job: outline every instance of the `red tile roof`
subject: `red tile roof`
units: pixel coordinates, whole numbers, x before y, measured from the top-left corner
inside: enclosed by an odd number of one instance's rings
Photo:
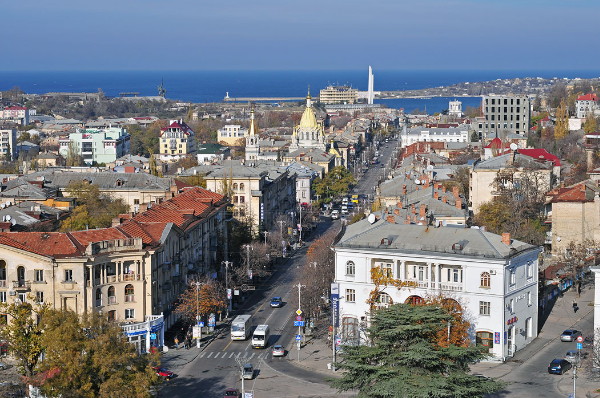
[[[29,108],[18,106],[13,106],[5,108],[5,110],[26,110]]]
[[[492,139],[490,142],[485,148],[500,148],[502,145],[502,141],[501,139],[496,137],[497,138]],[[508,148],[508,145],[507,146]]]
[[[578,96],[577,100],[580,101],[598,101],[598,96],[597,98],[596,94],[590,94],[592,93]]]
[[[552,161],[556,167],[561,165],[560,159],[556,156],[548,152],[544,149],[540,148],[533,148],[531,149],[518,149],[518,153],[531,157],[537,160],[543,160]]]
[[[552,202],[585,202],[590,200],[586,196],[586,186],[584,182],[567,188],[560,188],[550,191],[547,195],[552,197]]]

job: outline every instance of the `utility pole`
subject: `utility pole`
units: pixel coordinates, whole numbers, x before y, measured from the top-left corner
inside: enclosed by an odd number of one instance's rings
[[[300,316],[302,314],[301,305],[301,288],[306,286],[299,283],[298,284],[293,286],[298,288],[298,307],[297,314]],[[298,363],[300,360],[300,356],[301,340],[298,340],[297,345],[297,355]],[[301,334],[301,326],[298,326],[298,336],[302,335]]]
[[[200,282],[196,280],[195,284],[196,288],[196,316],[197,326],[200,332],[199,338],[196,339],[197,347],[198,348],[202,347],[201,346],[202,333],[202,329],[200,325],[201,317],[200,319],[199,308],[199,292]]]
[[[264,236],[265,240],[265,246],[267,243],[267,235],[270,233],[267,231],[263,231]]]
[[[225,280],[227,299],[227,303],[226,318],[229,318],[229,313],[231,309],[231,295],[228,286],[228,269],[229,265],[233,265],[233,263],[229,261],[222,261],[225,265]]]
[[[302,206],[300,203],[299,216],[299,242],[301,245],[302,239]]]

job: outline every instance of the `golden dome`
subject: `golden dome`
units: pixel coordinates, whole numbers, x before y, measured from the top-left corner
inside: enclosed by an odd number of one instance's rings
[[[305,110],[304,111],[299,124],[299,128],[302,129],[316,129],[319,127],[317,121],[316,116],[312,108],[313,107],[307,106]]]

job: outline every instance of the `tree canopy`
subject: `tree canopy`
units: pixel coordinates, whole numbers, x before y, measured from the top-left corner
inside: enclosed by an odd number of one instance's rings
[[[323,198],[328,198],[346,194],[352,186],[356,185],[356,180],[349,170],[342,166],[338,166],[330,170],[331,171],[323,178],[314,179],[313,188],[316,194]]]
[[[176,308],[175,311],[183,316],[189,321],[194,321],[197,315],[205,316],[211,313],[217,313],[226,308],[227,304],[225,297],[225,290],[215,280],[207,280],[203,281],[193,281],[189,283],[188,287],[179,298],[179,303]]]
[[[422,398],[436,397],[443,398],[465,398],[478,397],[500,390],[504,385],[494,380],[468,374],[470,364],[485,357],[484,353],[479,347],[448,344],[440,346],[438,339],[441,331],[445,330],[448,323],[454,318],[441,305],[422,305],[396,304],[373,312],[372,326],[367,329],[370,340],[370,345],[344,346],[343,360],[336,366],[344,371],[343,377],[331,381],[332,385],[342,391],[359,390],[359,397],[377,398],[381,397]]]

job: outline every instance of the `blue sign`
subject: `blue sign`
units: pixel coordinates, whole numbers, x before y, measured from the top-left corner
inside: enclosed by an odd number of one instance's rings
[[[339,284],[335,283],[331,283],[331,287],[332,317],[332,323],[334,327],[338,327],[339,325]]]
[[[294,321],[294,326],[298,326],[301,327],[305,326],[305,321]]]
[[[210,322],[209,320],[208,326],[211,327],[215,327],[216,325],[216,323],[214,322]]]
[[[583,344],[581,343],[576,343],[577,345],[577,349],[581,350],[583,348]]]
[[[205,326],[205,322],[201,321],[199,323],[198,321],[198,326],[203,327]]]
[[[297,336],[296,334],[296,341],[301,341],[302,337],[299,333]]]
[[[151,340],[155,340],[156,339],[156,335],[155,333],[151,333],[150,336]]]

